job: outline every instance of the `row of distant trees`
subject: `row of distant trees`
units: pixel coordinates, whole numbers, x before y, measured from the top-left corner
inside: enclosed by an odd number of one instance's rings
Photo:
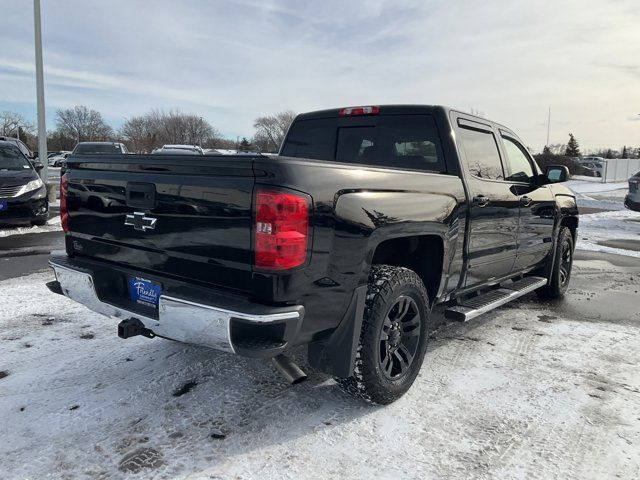
[[[549,165],[563,165],[567,166],[572,174],[593,175],[594,172],[586,168],[580,163],[579,158],[586,156],[595,156],[608,159],[619,158],[640,158],[640,148],[635,148],[624,146],[619,150],[607,149],[592,150],[585,154],[581,151],[578,141],[572,133],[569,133],[569,138],[567,144],[558,144],[548,145],[544,147],[542,153],[534,155],[538,164],[543,168]]]
[[[165,144],[186,144],[197,145],[208,148],[239,149],[245,151],[277,152],[289,126],[295,117],[295,112],[287,111],[256,118],[253,124],[255,131],[253,136],[233,139],[226,138],[207,120],[200,116],[175,110],[166,111],[155,109],[143,115],[128,118],[119,129],[115,130],[104,119],[100,112],[81,105],[72,108],[56,110],[55,130],[47,132],[48,149],[52,151],[63,150],[71,150],[77,142],[92,141],[123,141],[131,151],[143,153],[148,152]],[[37,150],[37,139],[35,125],[19,113],[6,111],[0,113],[0,134],[20,138],[33,149]]]
[[[584,152],[581,150],[578,142],[573,134],[569,132],[569,138],[566,144],[561,143],[548,145],[544,147],[542,154],[547,155],[555,155],[571,157],[594,156],[610,159],[619,158],[640,158],[640,147],[623,146],[618,149],[607,148],[593,149]]]

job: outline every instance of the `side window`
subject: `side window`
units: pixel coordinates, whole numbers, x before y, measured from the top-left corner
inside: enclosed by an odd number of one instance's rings
[[[496,140],[492,132],[476,130],[462,127],[460,128],[462,143],[470,171],[473,176],[483,179],[496,180],[504,180],[504,174]]]
[[[533,168],[528,158],[519,144],[507,137],[502,137],[506,153],[509,175],[506,180],[518,182],[527,182],[534,177],[534,173]]]

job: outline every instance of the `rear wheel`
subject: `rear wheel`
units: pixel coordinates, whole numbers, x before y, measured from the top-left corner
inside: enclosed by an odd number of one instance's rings
[[[405,268],[385,265],[374,265],[370,274],[363,323],[358,347],[354,375],[348,378],[336,379],[341,388],[352,395],[377,404],[388,404],[399,398],[410,388],[418,374],[425,354],[428,334],[428,296],[422,281],[414,271]]]
[[[572,268],[574,245],[573,238],[570,230],[566,227],[561,227],[558,236],[558,241],[555,253],[555,260],[550,275],[550,284],[535,291],[540,298],[549,299],[557,299],[562,298],[565,294],[570,280]]]

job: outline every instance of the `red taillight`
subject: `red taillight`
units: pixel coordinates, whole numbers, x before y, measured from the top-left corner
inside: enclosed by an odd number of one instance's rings
[[[68,179],[66,174],[61,177],[60,182],[60,211],[61,225],[64,232],[69,232],[68,223],[67,198],[68,186]]]
[[[309,197],[304,195],[272,190],[260,190],[256,194],[255,245],[255,267],[274,270],[281,270],[293,268],[305,262],[307,252],[308,236]]]
[[[341,116],[345,116],[368,115],[374,115],[379,113],[379,106],[360,106],[358,107],[353,107],[343,108],[339,110],[338,115]]]

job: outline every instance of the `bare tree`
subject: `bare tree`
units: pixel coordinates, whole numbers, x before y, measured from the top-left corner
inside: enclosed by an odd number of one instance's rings
[[[172,110],[168,112],[160,110],[153,110],[147,114],[127,119],[120,130],[120,134],[130,145],[133,151],[148,152],[165,144],[182,144],[197,145],[212,148],[222,141],[220,134],[209,122],[202,117],[196,115],[183,113],[178,110]]]
[[[4,111],[0,113],[0,127],[2,134],[6,136],[21,137],[23,132],[26,134],[33,135],[35,129],[33,124],[25,119],[24,116],[16,112]]]
[[[59,109],[56,113],[56,124],[58,132],[65,137],[72,138],[78,142],[87,141],[102,141],[109,140],[113,135],[113,130],[103,119],[99,111],[90,109],[85,106],[76,106],[72,108],[63,110]]]
[[[157,134],[148,116],[135,116],[126,120],[120,129],[119,134],[128,144],[130,150],[137,152],[149,152],[158,146],[159,141],[157,138]]]
[[[286,110],[273,115],[260,117],[254,121],[254,128],[257,130],[254,136],[253,143],[259,147],[261,151],[274,152],[278,151],[290,125],[293,121],[296,115],[294,111]]]

